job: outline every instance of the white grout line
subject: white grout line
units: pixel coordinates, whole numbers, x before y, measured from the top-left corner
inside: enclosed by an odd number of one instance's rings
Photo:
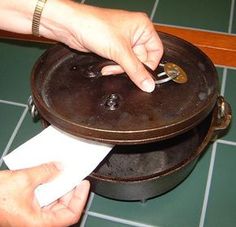
[[[2,165],[3,161],[3,157],[9,152],[10,146],[11,146],[14,139],[15,139],[16,135],[19,130],[20,126],[21,128],[22,123],[25,118],[28,111],[28,107],[26,107],[21,116],[11,136],[2,154],[0,161],[0,168]]]
[[[137,222],[131,221],[126,219],[122,219],[117,217],[110,216],[98,213],[89,211],[88,214],[91,216],[107,220],[114,222],[115,222],[127,225],[138,227],[154,227],[153,225],[150,225]],[[158,226],[154,226],[156,227]]]
[[[154,16],[156,12],[157,7],[159,3],[159,0],[156,0],[153,6],[152,13],[151,11],[150,19],[153,21]]]
[[[12,105],[18,106],[26,108],[27,106],[28,105],[16,102],[4,100],[0,100],[0,103]]]
[[[223,71],[222,79],[221,88],[221,95],[224,96],[226,86],[227,74],[227,68],[224,68]]]
[[[206,213],[207,208],[208,204],[209,195],[211,184],[213,173],[214,166],[216,153],[217,146],[217,142],[216,141],[213,145],[211,156],[209,169],[208,171],[208,175],[206,187],[205,191],[204,198],[200,220],[199,227],[203,227],[204,225]]]
[[[230,15],[229,22],[228,33],[232,33],[232,29],[234,14],[235,4],[235,0],[231,0],[231,6]]]
[[[88,215],[89,210],[92,204],[94,197],[94,193],[91,193],[89,199],[85,210],[84,213],[83,217],[80,223],[80,227],[84,227],[86,223]]]
[[[218,143],[227,145],[236,146],[236,142],[232,141],[222,140],[218,139],[217,141]]]

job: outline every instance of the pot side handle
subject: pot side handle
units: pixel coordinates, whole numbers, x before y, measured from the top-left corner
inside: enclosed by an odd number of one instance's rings
[[[232,116],[232,112],[230,104],[221,96],[219,96],[216,103],[216,107],[214,112],[213,115],[214,120],[213,121],[213,130],[212,139],[210,140],[214,141],[218,138],[226,134],[230,127],[229,127],[231,122]]]

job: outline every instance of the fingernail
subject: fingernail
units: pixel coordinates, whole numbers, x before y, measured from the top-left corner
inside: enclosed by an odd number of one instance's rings
[[[108,75],[117,74],[122,73],[122,70],[120,66],[118,65],[109,65],[111,66],[106,66],[102,68],[101,73],[101,74],[105,76]]]
[[[112,72],[108,70],[101,70],[101,74],[104,76],[113,74],[112,73]]]
[[[155,84],[153,80],[149,79],[145,79],[143,82],[142,80],[141,87],[143,90],[144,91],[149,92],[149,93],[153,92],[155,88]]]

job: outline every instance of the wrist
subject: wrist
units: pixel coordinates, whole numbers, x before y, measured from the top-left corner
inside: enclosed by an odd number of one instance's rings
[[[32,25],[32,34],[36,36],[40,36],[39,33],[39,24],[40,26],[41,17],[44,7],[47,1],[48,0],[38,0],[36,4],[35,9],[33,14]]]
[[[69,0],[48,0],[43,9],[40,21],[39,30],[39,34],[47,38],[52,39],[63,42],[68,38],[70,34],[69,27],[70,16],[72,15],[73,11],[74,4],[78,5],[78,3],[75,3]]]

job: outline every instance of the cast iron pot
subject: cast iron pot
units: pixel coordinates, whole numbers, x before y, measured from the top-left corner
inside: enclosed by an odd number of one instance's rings
[[[157,86],[154,92],[150,94],[141,91],[129,80],[126,74],[110,76],[102,76],[100,70],[104,65],[115,64],[94,54],[77,52],[61,44],[56,45],[46,51],[39,59],[34,66],[31,77],[32,99],[29,105],[32,115],[39,114],[44,126],[51,124],[63,130],[76,136],[107,143],[117,144],[109,155],[88,178],[91,183],[93,192],[111,198],[125,200],[144,200],[163,193],[178,185],[191,171],[209,142],[228,127],[231,117],[230,105],[218,94],[218,77],[214,66],[208,57],[193,45],[179,38],[163,33],[159,33],[164,46],[164,55],[159,66],[153,71],[147,68],[155,79]],[[164,80],[169,82],[161,83],[163,79],[156,76],[166,74]],[[184,75],[186,77],[180,84],[177,79]],[[171,65],[170,72],[166,67]]]

